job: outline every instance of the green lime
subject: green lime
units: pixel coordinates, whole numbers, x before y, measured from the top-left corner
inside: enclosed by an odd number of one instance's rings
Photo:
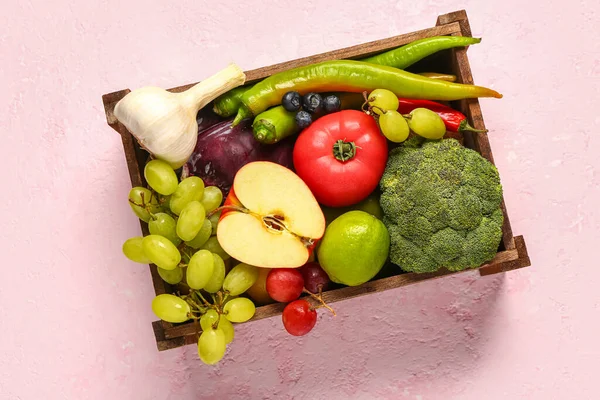
[[[327,228],[318,250],[318,259],[321,266],[329,276],[332,281],[350,286],[357,286],[370,280],[379,272],[387,260],[390,244],[390,240],[388,232],[382,221],[367,212],[355,210],[345,213],[334,220]]]

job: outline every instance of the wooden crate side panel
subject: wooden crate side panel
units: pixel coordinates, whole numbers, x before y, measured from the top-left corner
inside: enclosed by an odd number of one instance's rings
[[[190,335],[167,339],[165,336],[165,329],[161,323],[161,321],[154,321],[152,325],[157,345],[157,349],[160,351],[170,350],[171,349],[184,346],[191,343],[191,339],[196,339]]]
[[[484,266],[479,269],[480,276],[485,276],[509,271],[530,266],[531,263],[526,246],[523,236],[516,236],[514,239],[514,249],[509,251],[517,251],[518,255],[518,258],[514,260],[509,260],[499,263],[494,263]]]

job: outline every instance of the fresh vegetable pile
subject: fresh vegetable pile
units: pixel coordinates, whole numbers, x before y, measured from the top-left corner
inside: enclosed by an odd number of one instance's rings
[[[495,257],[502,235],[501,186],[496,168],[481,156],[450,137],[473,129],[463,114],[439,102],[480,97],[502,97],[498,92],[484,87],[456,83],[456,76],[431,72],[416,74],[402,70],[418,61],[441,50],[476,44],[481,39],[448,36],[423,39],[363,60],[333,60],[291,69],[248,86],[240,69],[234,64],[180,94],[152,87],[133,90],[117,104],[113,113],[151,156],[143,171],[147,187],[134,187],[129,194],[129,205],[137,217],[148,224],[149,235],[130,238],[123,245],[123,254],[133,262],[154,264],[161,278],[171,286],[172,292],[156,296],[151,307],[159,319],[176,324],[192,321],[198,329],[198,355],[205,364],[215,364],[224,357],[226,346],[234,340],[235,324],[251,320],[258,304],[287,303],[282,314],[283,328],[293,336],[307,335],[316,325],[318,307],[334,311],[325,301],[323,293],[335,287],[360,285],[377,277],[385,264],[395,264],[405,272],[434,272],[443,267],[453,271],[477,267]]]

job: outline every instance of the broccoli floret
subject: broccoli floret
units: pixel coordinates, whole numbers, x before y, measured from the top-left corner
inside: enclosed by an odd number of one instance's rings
[[[384,215],[383,221],[389,231],[391,240],[390,259],[404,270],[412,272],[432,272],[444,267],[455,271],[479,266],[495,256],[502,236],[503,215],[500,207],[502,188],[496,167],[474,151],[464,147],[454,139],[446,139],[438,141],[424,141],[420,139],[409,141],[390,152],[386,168],[380,183],[381,192],[380,202]]]
[[[464,186],[464,185],[455,192],[453,196],[448,199],[448,204],[450,216],[448,225],[454,229],[459,230],[469,230],[474,229],[481,224],[483,216],[482,204],[479,198],[479,193],[480,191],[470,186]]]
[[[465,240],[465,238],[461,231],[457,231],[451,228],[445,228],[432,235],[429,245],[425,248],[425,252],[436,262],[436,266],[448,264],[458,259],[462,254],[462,245]]]
[[[430,272],[434,272],[439,268],[436,262],[418,246],[411,241],[403,237],[398,228],[398,225],[390,224],[387,232],[390,234],[390,241],[394,241],[394,245],[390,246],[390,259],[396,264],[402,265],[405,270],[409,271]]]

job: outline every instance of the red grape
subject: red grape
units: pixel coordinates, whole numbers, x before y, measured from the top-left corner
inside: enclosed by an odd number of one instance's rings
[[[302,336],[310,332],[315,325],[317,318],[317,312],[310,308],[310,304],[304,298],[290,303],[284,308],[282,315],[283,324],[287,332],[295,336]]]
[[[329,287],[330,279],[326,272],[322,269],[318,263],[314,262],[309,262],[300,268],[300,270],[304,280],[304,285],[307,290],[313,293],[319,293],[319,287],[323,292]]]
[[[279,302],[290,302],[299,298],[302,292],[304,285],[304,281],[301,273],[297,269],[281,268],[274,268],[269,273],[266,280],[266,288],[267,292],[272,299]]]

